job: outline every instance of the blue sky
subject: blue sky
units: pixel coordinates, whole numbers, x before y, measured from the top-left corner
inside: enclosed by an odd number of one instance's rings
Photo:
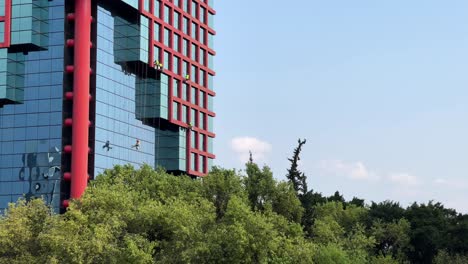
[[[215,125],[217,138],[215,142],[216,164],[228,168],[242,169],[251,149],[257,163],[270,165],[277,179],[283,179],[289,164],[287,160],[300,137],[308,139],[302,154],[301,168],[308,176],[310,188],[328,195],[339,189],[348,199],[357,196],[369,201],[396,200],[405,206],[414,201],[437,200],[464,213],[468,211],[468,1],[464,0],[391,0],[384,1],[366,0],[296,0],[290,7],[285,1],[265,0],[237,0],[233,1],[216,1],[215,6],[217,13],[215,24],[217,35],[215,45],[217,52],[215,63],[217,73],[215,110],[218,114]]]

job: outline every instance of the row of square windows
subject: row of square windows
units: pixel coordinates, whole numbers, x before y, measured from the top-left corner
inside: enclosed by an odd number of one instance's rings
[[[163,43],[166,47],[169,47],[185,56],[190,58],[198,63],[211,69],[213,69],[213,55],[195,43],[191,43],[187,38],[181,38],[179,34],[172,32],[169,28],[164,28],[164,33],[162,36],[160,33],[161,26],[155,22],[154,31],[154,35],[155,41]],[[213,39],[213,35],[209,35],[209,43],[212,43]],[[212,48],[213,44],[209,44],[209,47]]]
[[[177,20],[173,23],[165,22],[170,25],[171,25],[178,31],[182,31],[182,33],[203,44],[208,46],[209,48],[213,49],[213,39],[214,35],[208,32],[203,26],[199,26],[196,22],[190,22],[189,18],[184,17],[181,21],[183,23],[179,23],[179,16],[175,15]],[[162,25],[156,22],[154,23],[155,31],[154,30],[155,39],[158,35],[156,29],[162,27]]]
[[[191,156],[190,161],[190,169],[193,171],[197,171],[203,173],[208,173],[212,166],[212,162],[213,160],[205,156],[194,153],[190,153]]]
[[[161,62],[164,68],[169,70],[178,75],[182,75],[184,79],[187,79],[209,89],[213,91],[214,90],[213,83],[214,76],[208,73],[204,69],[199,68],[195,65],[191,65],[186,61],[166,51],[162,52],[162,51],[159,47],[155,46],[154,59],[155,63]],[[182,60],[182,64],[180,63]]]
[[[189,123],[193,126],[205,130],[209,132],[213,132],[213,117],[206,114],[195,109],[190,109],[190,117],[189,114],[189,107],[184,105],[177,102],[172,102],[172,119],[180,121],[187,124]]]
[[[212,28],[214,23],[213,14],[209,12],[205,7],[194,0],[173,0],[172,2],[174,7],[182,8],[183,11],[188,14],[193,18],[199,20],[201,23],[206,24],[208,20],[208,26]],[[164,4],[159,0],[154,0],[154,10],[150,10],[150,0],[144,0],[144,10],[155,15],[155,16],[159,18],[163,18],[166,23],[170,23],[172,15],[172,21],[174,21],[174,26],[180,22],[178,17],[181,17],[181,13],[177,11],[172,7],[166,4]],[[213,3],[208,3],[209,7]],[[212,2],[211,0],[208,2]]]
[[[193,149],[197,149],[204,152],[213,153],[213,138],[198,132],[192,130],[191,132],[190,143],[190,147]]]
[[[212,112],[214,111],[213,106],[213,97],[205,92],[200,90],[195,87],[190,85],[171,78],[173,80],[172,87],[172,96],[179,98],[183,100],[199,106]]]

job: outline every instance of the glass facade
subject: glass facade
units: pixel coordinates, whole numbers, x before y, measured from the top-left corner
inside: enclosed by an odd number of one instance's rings
[[[125,49],[125,44],[130,41],[115,29],[122,26],[123,17],[112,16],[111,12],[99,6],[97,17],[97,50],[96,83],[95,150],[95,167],[94,176],[106,169],[118,164],[130,164],[138,166],[144,163],[154,166],[155,134],[155,128],[145,125],[140,120],[136,119],[138,87],[144,86],[137,76],[124,71],[121,62],[139,59],[139,50],[134,48],[130,51]],[[133,28],[128,23],[126,29],[133,29],[132,32],[139,32],[137,25]],[[123,52],[131,52],[135,57],[126,56]],[[140,140],[140,147],[136,149],[136,140]],[[109,149],[105,147],[107,140],[110,145]],[[131,39],[131,35],[126,37]]]
[[[131,164],[137,167],[145,163],[155,167],[161,166],[170,171],[187,173],[196,176],[203,176],[208,172],[215,157],[213,153],[213,98],[215,94],[213,87],[213,59],[212,38],[215,32],[211,26],[214,11],[209,0],[179,0],[175,1],[145,0],[121,0],[111,4],[107,1],[97,1],[98,6],[94,6],[96,30],[92,39],[94,44],[92,64],[93,72],[90,87],[92,98],[90,146],[94,146],[90,154],[91,174],[96,176],[106,169],[118,164]],[[73,38],[72,22],[65,22],[65,10],[72,11],[73,5],[61,0],[0,0],[0,210],[21,197],[43,197],[57,212],[61,208],[61,199],[69,190],[62,180],[62,174],[69,170],[70,154],[63,153],[64,145],[71,144],[71,130],[63,120],[71,117],[71,102],[63,93],[73,90],[73,74],[64,72],[66,65],[73,64],[72,48],[66,48],[65,38]]]
[[[21,197],[42,197],[58,211],[60,200],[61,158],[62,148],[62,123],[64,31],[64,0],[52,1],[21,1],[21,9],[16,9],[13,4],[12,21],[12,42],[10,47],[0,49],[0,98],[6,90],[6,96],[10,99],[9,103],[0,105],[0,209],[6,208],[9,202],[14,202]],[[39,8],[40,19],[32,18]],[[30,18],[24,14],[31,14]]]

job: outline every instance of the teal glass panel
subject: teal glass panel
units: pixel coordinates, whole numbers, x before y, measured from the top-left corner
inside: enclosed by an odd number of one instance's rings
[[[138,9],[138,5],[139,7],[138,0],[121,0],[125,3],[126,3],[135,9],[139,10]]]
[[[172,86],[173,88],[172,95],[176,97],[180,97],[179,91],[179,87],[180,83],[178,80],[174,79],[173,80],[173,86]]]
[[[206,152],[213,153],[213,144],[214,138],[208,137],[208,151]]]
[[[164,22],[169,23],[170,21],[170,14],[171,16],[170,8],[168,6],[164,5]]]
[[[164,45],[168,47],[170,46],[170,30],[166,28],[164,30]]]
[[[193,0],[192,1],[192,3],[191,14],[193,18],[197,18],[197,14],[198,4]]]
[[[179,57],[175,56],[173,58],[173,64],[172,71],[177,74],[181,73],[180,72],[179,67],[180,61]]]
[[[185,131],[178,128],[165,130],[156,129],[156,141],[155,160],[156,166],[160,166],[164,167],[167,171],[186,171],[186,137]]]
[[[189,50],[188,52],[189,48],[189,41],[186,39],[184,39],[183,42],[183,54],[184,56],[188,56]]]
[[[161,28],[160,24],[155,22],[154,25],[153,32],[154,40],[156,41],[160,41],[160,26]]]
[[[163,63],[160,61],[162,61],[160,55],[160,48],[158,46],[154,46],[153,57],[154,55],[153,61],[157,62],[156,61]]]
[[[7,49],[0,49],[0,107],[6,104],[15,104],[22,103],[24,99],[25,77],[25,61],[26,59],[24,53],[7,53]]]
[[[170,54],[168,52],[164,52],[164,61],[163,63],[164,67],[169,68],[170,64]]]
[[[206,83],[205,82],[205,76],[206,72],[204,70],[200,69],[199,78],[199,84],[204,87],[205,87]]]
[[[172,48],[177,51],[179,52],[181,51],[180,48],[180,36],[178,34],[174,34],[173,37],[173,43]]]
[[[148,64],[149,34],[149,19],[143,16],[140,16],[140,24],[138,25],[128,21],[120,17],[116,16],[114,19],[114,52],[115,56],[114,59],[116,63],[124,63],[134,61],[140,61]]]
[[[214,28],[214,15],[210,13],[208,15],[208,26],[212,28]]]
[[[205,151],[205,135],[201,134],[199,134],[199,150]]]
[[[205,129],[205,114],[201,112],[199,114],[199,127],[203,129]]]
[[[204,108],[206,108],[205,99],[206,93],[202,91],[200,91],[199,94],[199,105]]]
[[[191,131],[191,141],[190,139],[191,148],[196,148],[196,134],[198,134],[194,131]]]
[[[199,37],[199,41],[204,44],[206,44],[205,37],[206,30],[204,28],[200,28],[199,32],[200,36]]]
[[[183,106],[182,109],[182,122],[187,123],[188,108],[187,106]]]
[[[178,114],[179,104],[177,102],[173,102],[172,111],[172,118],[176,120],[178,120]]]
[[[188,36],[189,32],[189,24],[190,26],[188,18],[184,17],[183,20],[183,30],[184,34],[187,34]]]
[[[195,81],[196,79],[197,68],[193,65],[192,64],[190,76],[192,81]]]
[[[174,15],[173,20],[173,25],[176,29],[180,29],[179,22],[180,24],[179,18],[180,20],[180,13],[176,11],[173,15]]]
[[[206,9],[204,7],[200,6],[200,12],[199,19],[203,24],[207,22],[205,22]]]
[[[213,38],[214,40],[214,35],[210,33],[208,35],[208,47],[212,49],[214,49],[214,43]]]
[[[193,126],[197,126],[196,121],[196,111],[195,109],[191,109],[191,123]]]
[[[140,41],[139,60],[145,63],[148,63],[149,47],[149,20],[148,18],[144,16],[140,16]]]
[[[196,38],[197,34],[196,36],[198,25],[196,23],[192,22],[191,27],[191,37],[195,39],[196,39]]]
[[[4,42],[5,28],[5,22],[0,22],[0,43]],[[2,7],[0,7],[0,10],[2,10]]]
[[[212,112],[214,111],[213,106],[213,96],[209,95],[208,96],[208,110]]]
[[[48,44],[48,39],[49,25],[48,21],[49,15],[49,4],[47,0],[24,0],[20,1],[13,1],[11,9],[11,46],[20,45],[24,45],[23,49],[26,51],[35,51],[45,49]]]
[[[215,119],[211,116],[208,116],[208,129],[206,129],[210,132],[214,132],[213,127],[213,119]]]
[[[197,157],[195,153],[191,153],[191,170],[195,171],[196,169],[196,164],[195,166],[197,159]]]
[[[212,54],[208,54],[208,68],[213,69],[214,69],[214,56]]]
[[[196,56],[198,49],[198,47],[194,44],[192,44],[191,47],[191,59],[196,61]]]
[[[213,82],[214,76],[210,74],[208,74],[208,88],[213,91],[214,91],[214,80]]]
[[[213,166],[213,159],[209,158],[208,159],[208,172],[210,172],[212,170]]]
[[[199,159],[198,167],[198,171],[203,173],[204,171],[204,169],[205,165],[204,167],[205,161],[204,163],[205,158],[204,156],[198,155]]]
[[[182,99],[186,101],[187,101],[188,96],[187,95],[187,94],[189,87],[187,84],[183,84],[182,89]]]
[[[201,65],[205,65],[206,67],[205,62],[205,58],[206,52],[205,50],[201,48],[199,51],[200,52],[199,56],[199,60],[198,61]]]
[[[191,102],[192,104],[196,104],[196,101],[197,89],[193,87],[191,89]]]
[[[144,10],[148,12],[150,12],[150,0],[143,0],[144,2]]]
[[[188,68],[189,66],[188,61],[187,63],[184,59],[183,63],[183,67],[182,69],[184,77],[185,77],[185,75],[189,74]]]
[[[159,18],[160,17],[161,1],[159,0],[155,0],[154,3],[154,15]]]
[[[160,80],[157,80],[149,78],[138,78],[136,85],[136,113],[137,119],[141,120],[159,118],[168,119],[168,83],[167,76],[160,74]]]

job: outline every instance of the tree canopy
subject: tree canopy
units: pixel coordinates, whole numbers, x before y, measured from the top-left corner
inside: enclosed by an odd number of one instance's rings
[[[65,214],[57,215],[40,199],[28,201],[21,200],[9,207],[0,218],[0,263],[320,263],[468,263],[468,217],[445,208],[439,203],[415,204],[405,209],[395,202],[387,201],[366,206],[363,200],[355,197],[348,203],[338,191],[329,198],[309,189],[306,193],[298,192],[293,183],[276,180],[268,167],[261,168],[252,161],[248,161],[245,174],[231,170],[214,168],[207,177],[199,179],[169,174],[163,170],[154,170],[148,166],[136,169],[130,166],[118,166],[105,172],[92,182],[81,199],[72,201]]]

